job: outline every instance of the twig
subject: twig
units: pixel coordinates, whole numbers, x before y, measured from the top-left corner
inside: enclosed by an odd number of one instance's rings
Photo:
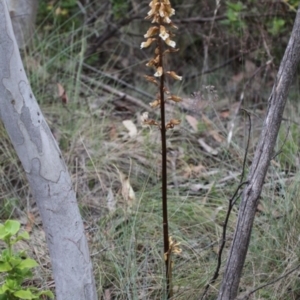
[[[87,58],[92,54],[96,52],[97,48],[98,48],[106,41],[114,36],[122,27],[127,25],[133,21],[135,19],[139,19],[139,16],[135,15],[133,15],[119,21],[117,24],[108,24],[105,31],[104,32],[93,44],[93,47],[88,49],[86,53],[85,54],[85,58]]]
[[[111,75],[100,70],[89,65],[85,63],[83,63],[83,67],[92,71],[103,76],[103,77],[108,78],[114,81],[119,84],[128,88],[152,100],[153,96],[153,95],[150,94],[124,81]]]
[[[229,130],[227,140],[227,145],[229,146],[233,135],[233,131],[235,123],[235,121],[241,106],[244,100],[244,97],[246,89],[247,89],[251,82],[255,77],[261,70],[269,65],[273,61],[269,60],[263,65],[256,69],[255,71],[243,86],[243,89],[240,95],[240,100],[238,105],[235,111],[234,116],[228,127],[229,127]]]
[[[273,160],[276,156],[277,157],[281,152],[282,154],[283,148],[287,140],[289,133],[290,129],[290,125],[287,130],[287,132],[285,136],[284,140],[279,150],[275,153],[271,159]]]
[[[114,88],[99,81],[96,81],[85,75],[81,74],[81,76],[82,80],[90,82],[92,81],[92,84],[103,90],[119,97],[124,100],[126,100],[148,111],[149,109],[149,105],[147,105],[138,99],[134,97],[120,91]]]
[[[242,193],[237,194],[240,190],[247,182],[243,182],[245,173],[246,164],[250,141],[251,125],[251,119],[249,114],[246,110],[245,112],[246,112],[249,119],[249,126],[247,143],[244,156],[241,176],[240,183],[236,189],[233,195],[229,200],[228,205],[228,207],[224,223],[223,224],[223,228],[221,244],[219,249],[218,256],[217,266],[216,269],[212,278],[206,286],[201,298],[201,300],[204,299],[206,295],[211,284],[213,284],[219,276],[219,272],[221,267],[222,261],[222,254],[225,247],[226,241],[226,234],[230,215],[233,207],[241,195]]]
[[[294,268],[283,275],[269,282],[258,287],[247,293],[248,294],[242,297],[244,298],[236,298],[236,300],[248,300],[251,295],[257,291],[265,287],[273,284],[277,282],[286,277],[295,271],[300,267],[300,264]]]
[[[210,43],[212,37],[212,33],[214,25],[218,10],[220,6],[220,0],[216,0],[216,8],[215,8],[213,17],[214,19],[211,23],[208,37],[204,39],[203,46],[204,50],[203,48],[204,55],[203,60],[202,72],[200,73],[204,74],[208,69],[208,55]],[[207,82],[207,78],[205,77],[203,77],[203,81],[202,83],[203,85],[207,85],[206,80]]]
[[[227,60],[219,65],[216,66],[201,72],[194,74],[185,76],[186,79],[192,79],[205,74],[212,73],[224,67],[229,64],[233,61],[240,58],[241,57],[245,56],[257,50],[258,49],[251,49],[253,50],[246,51],[232,57]]]
[[[252,127],[251,122],[251,118],[249,113],[244,109],[241,109],[247,114],[249,123],[248,136],[247,143],[244,156],[242,171],[240,183],[241,184],[244,179],[246,164],[247,156],[249,149],[250,140],[251,128]]]
[[[178,20],[177,21],[176,23],[203,23],[219,21],[225,20],[229,17],[226,15],[219,15],[221,16],[203,17],[198,17],[186,18]],[[287,14],[295,16],[295,12],[281,13],[283,14],[276,12],[274,13],[258,14],[240,13],[239,16],[242,19],[262,18],[275,17],[280,17],[278,16],[287,17]]]
[[[250,241],[252,229],[257,207],[264,183],[267,171],[269,167],[278,135],[284,109],[287,99],[289,88],[293,81],[300,59],[300,8],[298,8],[297,14],[292,32],[284,55],[270,96],[268,102],[268,108],[260,137],[255,151],[247,181],[249,181],[243,192],[242,199],[239,208],[238,217],[236,227],[224,273],[217,300],[234,299],[237,297],[238,289]]]

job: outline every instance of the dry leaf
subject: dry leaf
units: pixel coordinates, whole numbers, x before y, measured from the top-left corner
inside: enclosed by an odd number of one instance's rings
[[[213,155],[218,155],[218,151],[215,149],[214,149],[207,144],[206,143],[204,140],[205,139],[200,138],[199,140],[198,138],[198,141],[202,148],[207,152]]]
[[[130,208],[134,205],[135,199],[135,194],[130,182],[129,178],[123,174],[119,171],[120,178],[122,187],[121,192],[123,198],[128,208]]]
[[[104,296],[104,300],[111,300],[112,298],[111,297],[111,293],[110,289],[105,289]]]
[[[112,124],[109,130],[109,136],[110,140],[114,140],[117,136],[116,126],[113,124]]]
[[[210,132],[209,130],[209,135],[213,137],[217,142],[222,143],[223,143],[224,139],[224,137],[219,134],[216,130],[211,130]]]
[[[215,183],[213,182],[214,183],[206,184],[200,184],[202,183],[194,184],[190,185],[190,190],[194,192],[197,192],[201,190],[210,190]]]
[[[57,83],[58,91],[58,93],[59,99],[60,97],[63,104],[67,104],[69,101],[68,97],[65,90],[61,84],[59,83]]]
[[[206,172],[206,168],[201,164],[196,165],[198,166],[191,166],[192,172],[198,175],[199,174],[204,173],[202,172]]]
[[[183,170],[183,178],[190,178],[192,174],[192,169],[188,164]]]
[[[240,83],[244,78],[244,74],[245,73],[241,72],[237,74],[233,76],[232,76],[231,80],[236,83]]]
[[[212,128],[214,127],[214,123],[207,117],[203,114],[201,116],[202,121],[204,122],[207,127]]]
[[[247,77],[251,77],[256,70],[257,69],[255,64],[251,61],[247,59],[245,62],[245,69],[246,75]]]
[[[116,209],[116,200],[114,196],[113,192],[111,188],[109,188],[108,191],[107,198],[106,196],[107,203],[107,207],[109,211],[109,212],[113,213]]]
[[[186,119],[187,121],[194,131],[197,132],[198,126],[198,121],[195,117],[188,115],[187,114]]]
[[[230,115],[230,110],[228,109],[226,110],[224,110],[219,113],[219,116],[224,119],[228,119]]]
[[[132,187],[131,187],[130,183],[129,178],[125,178],[125,179],[122,183],[122,195],[128,206],[130,208],[132,207],[135,201],[135,194]]]
[[[212,249],[215,254],[219,254],[219,245],[215,244]]]
[[[34,214],[30,213],[32,212],[28,212],[27,215],[27,222],[25,228],[26,231],[30,233],[32,230],[33,224],[34,226],[35,218]]]
[[[234,92],[238,90],[239,83],[240,85],[243,79],[244,80],[245,75],[244,72],[241,72],[237,74],[231,77],[231,78],[227,83],[227,89],[232,92]]]
[[[283,217],[282,213],[280,211],[276,210],[272,211],[272,216],[276,219]]]
[[[128,130],[130,138],[131,137],[133,137],[137,135],[137,129],[134,123],[130,120],[125,120],[122,122],[126,129]]]
[[[274,166],[280,168],[281,168],[281,167],[280,163],[272,159],[271,162],[272,166]]]
[[[257,211],[260,212],[264,212],[265,211],[264,207],[260,202],[257,207]]]

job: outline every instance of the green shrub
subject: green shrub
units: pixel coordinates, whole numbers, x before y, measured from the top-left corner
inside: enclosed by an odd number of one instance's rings
[[[4,241],[6,248],[1,252],[0,259],[0,272],[4,277],[3,283],[0,287],[0,300],[30,299],[42,299],[44,295],[54,300],[54,296],[50,290],[40,292],[38,288],[30,286],[26,288],[23,287],[23,282],[33,276],[31,269],[38,265],[36,261],[28,257],[24,251],[16,252],[13,249],[13,245],[20,241],[29,239],[29,236],[27,232],[20,233],[20,223],[12,220],[7,220],[4,224],[0,224],[0,240]]]

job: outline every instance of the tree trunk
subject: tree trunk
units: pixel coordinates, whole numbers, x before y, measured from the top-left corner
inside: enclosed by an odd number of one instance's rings
[[[35,22],[37,13],[38,0],[6,0],[11,18],[14,32],[19,48],[23,48],[28,45],[31,40],[33,35]]]
[[[251,232],[256,210],[267,170],[271,159],[274,154],[274,148],[281,122],[289,88],[291,84],[300,59],[300,6],[297,13],[295,22],[290,39],[280,66],[276,81],[268,101],[268,108],[259,142],[255,152],[254,158],[252,163],[247,185],[243,192],[242,200],[240,205],[236,229],[228,258],[222,283],[217,300],[232,300],[236,298],[240,279],[248,248]]]
[[[0,0],[0,116],[26,173],[33,195],[37,203],[41,215],[49,249],[52,265],[56,288],[56,300],[97,300],[95,285],[85,232],[69,174],[66,166],[56,142],[43,116],[29,85],[21,59],[14,34],[6,0]]]

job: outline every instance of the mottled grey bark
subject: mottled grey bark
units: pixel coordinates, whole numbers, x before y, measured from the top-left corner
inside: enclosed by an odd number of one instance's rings
[[[6,0],[11,18],[15,35],[19,48],[24,48],[32,39],[37,12],[38,0]]]
[[[39,208],[48,244],[56,287],[56,300],[97,300],[94,278],[83,224],[77,204],[76,197],[67,168],[55,140],[52,135],[32,92],[25,73],[12,27],[6,0],[0,0],[0,117],[24,168],[34,197]]]
[[[291,84],[300,59],[300,6],[297,13],[295,22],[292,33],[278,72],[277,78],[272,90],[271,96],[269,97],[268,110],[265,119],[260,139],[257,146],[248,179],[248,183],[243,193],[242,200],[240,205],[237,224],[226,267],[221,287],[218,296],[218,300],[232,300],[236,298],[241,275],[245,260],[256,210],[264,181],[267,170],[271,159],[274,154],[274,149],[288,93],[289,88]]]

